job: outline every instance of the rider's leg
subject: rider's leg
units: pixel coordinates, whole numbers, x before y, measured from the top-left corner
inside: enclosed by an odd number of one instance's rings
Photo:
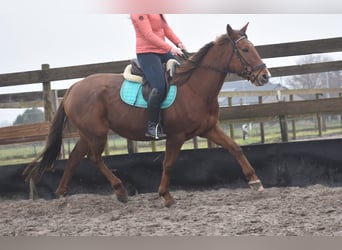
[[[146,136],[151,137],[155,139],[161,139],[166,138],[166,134],[163,133],[163,130],[160,124],[160,108],[162,99],[160,94],[156,88],[153,88],[149,96],[148,101],[148,107],[147,109],[148,115],[147,130],[145,134]]]
[[[148,114],[147,130],[145,134],[146,136],[151,137],[155,139],[162,139],[166,137],[166,136],[163,132],[160,122],[160,113],[161,103],[165,94],[165,84],[166,80],[162,64],[161,55],[153,53],[146,53],[142,54],[138,54],[137,57],[140,65],[144,73],[146,78],[150,84],[152,89],[148,99],[148,106],[147,110]]]

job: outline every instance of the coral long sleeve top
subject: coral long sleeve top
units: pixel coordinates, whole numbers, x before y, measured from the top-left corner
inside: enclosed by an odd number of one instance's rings
[[[175,34],[164,19],[162,18],[160,14],[131,14],[131,19],[135,29],[136,35],[136,53],[156,53],[163,54],[169,52],[172,48],[171,44],[167,43],[165,39],[166,38],[176,45],[182,41],[178,38]]]

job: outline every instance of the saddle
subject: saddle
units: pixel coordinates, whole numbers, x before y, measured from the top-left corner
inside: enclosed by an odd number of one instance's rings
[[[135,58],[131,60],[131,64],[127,65],[124,71],[123,75],[124,79],[128,80],[128,81],[140,83],[142,84],[142,92],[143,98],[147,101],[150,93],[152,89],[149,83],[145,77],[143,72],[136,58]],[[169,90],[173,75],[179,63],[178,61],[174,59],[169,59],[166,64],[163,64],[164,72],[166,81],[165,83],[166,85],[166,89],[165,93],[162,93],[162,97],[164,100]]]

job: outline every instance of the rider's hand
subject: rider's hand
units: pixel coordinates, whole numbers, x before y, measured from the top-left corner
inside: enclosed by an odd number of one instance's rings
[[[182,44],[184,43],[179,42],[181,43],[176,44],[178,45],[176,46],[182,50],[187,51],[186,47]]]
[[[171,51],[170,52],[174,55],[181,57],[183,54],[183,53],[180,48],[178,48],[172,47]]]

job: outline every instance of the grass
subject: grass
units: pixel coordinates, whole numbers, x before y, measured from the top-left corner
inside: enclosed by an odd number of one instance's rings
[[[27,163],[35,159],[44,147],[44,142],[37,142],[39,143],[22,144],[4,145],[0,146],[0,166],[4,166],[16,164]],[[244,140],[243,141],[241,128],[243,123],[234,123],[234,140],[241,145],[256,144],[261,143],[260,130],[260,123],[254,122],[250,131],[248,139]],[[306,119],[307,120],[296,120],[296,140],[312,138],[318,138],[319,136],[317,126],[314,119],[310,120]],[[108,140],[108,151],[109,155],[127,154],[127,140],[116,135],[111,135]],[[264,122],[265,139],[265,143],[281,142],[281,136],[278,121],[272,121]],[[322,137],[337,136],[342,136],[342,128],[341,121],[335,120],[327,120],[325,129],[322,133]],[[65,157],[68,158],[71,151],[75,145],[76,139],[72,139],[68,140],[64,140],[63,144]],[[151,142],[138,142],[138,152],[151,152]],[[156,151],[165,151],[165,140],[156,142]],[[207,140],[202,138],[198,138],[198,148],[207,148],[208,144]],[[193,141],[189,140],[184,143],[182,149],[193,149],[194,147]],[[291,121],[288,121],[288,134],[289,140],[293,139],[291,130],[292,126]],[[230,135],[229,124],[227,123],[221,123],[221,127]]]

